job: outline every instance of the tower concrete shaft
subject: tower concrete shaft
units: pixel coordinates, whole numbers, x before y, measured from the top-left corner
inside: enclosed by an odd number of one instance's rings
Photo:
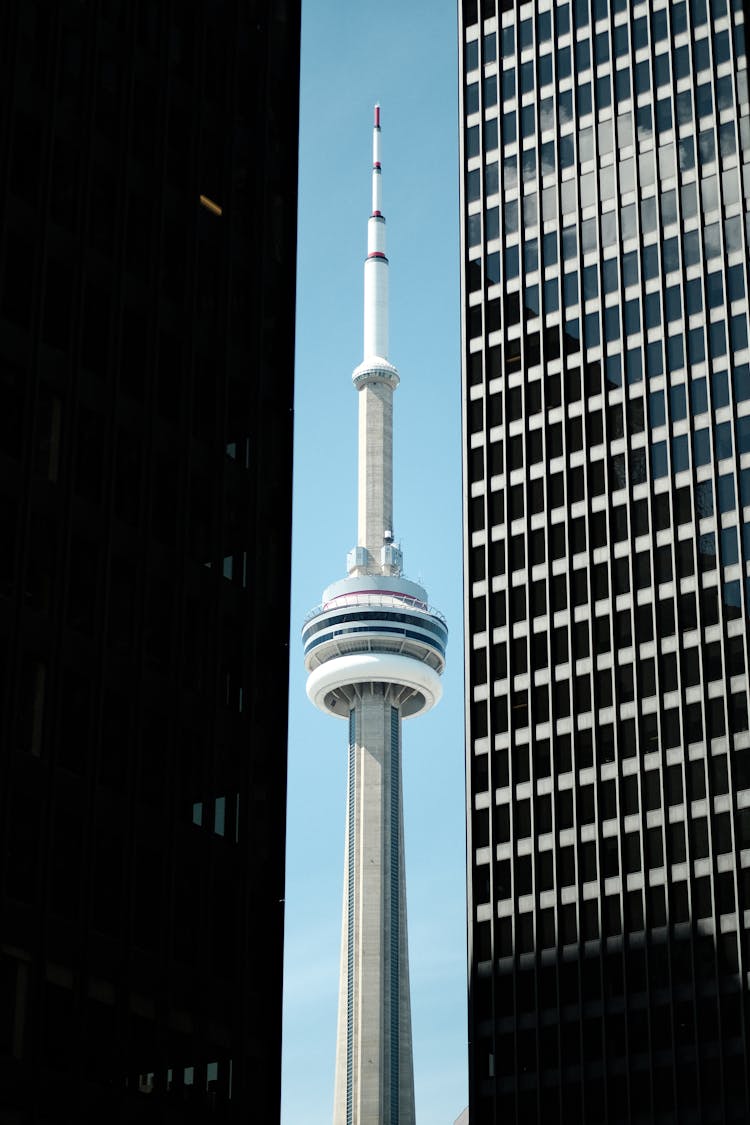
[[[397,703],[399,690],[383,684],[371,684],[350,711],[350,727],[341,963],[333,1125],[415,1125],[407,934],[401,764],[401,717]]]
[[[386,532],[392,540],[393,514],[393,484],[392,480],[393,438],[393,388],[383,381],[371,381],[359,389],[359,462],[358,485],[358,546],[364,549],[365,566],[358,566],[352,573],[387,574],[383,553],[391,544],[386,542]]]
[[[329,586],[303,626],[308,697],[322,710],[349,723],[348,784],[340,983],[333,1125],[414,1125],[415,1113],[407,933],[401,761],[401,722],[431,708],[440,698],[448,630],[441,615],[429,607],[425,589],[401,576],[401,553],[392,536],[393,487],[392,474],[393,393],[400,377],[388,358],[388,263],[385,254],[385,223],[381,210],[380,111],[376,106],[373,148],[373,208],[368,227],[368,254],[365,264],[364,359],[352,375],[359,394],[359,509],[357,546],[348,554],[348,577]]]

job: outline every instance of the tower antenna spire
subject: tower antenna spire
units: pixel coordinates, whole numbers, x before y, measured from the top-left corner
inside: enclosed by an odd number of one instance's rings
[[[372,207],[367,229],[367,253],[364,265],[364,326],[363,359],[353,373],[353,382],[359,393],[358,516],[357,546],[349,553],[347,569],[351,576],[401,574],[401,552],[393,541],[393,393],[399,383],[398,371],[388,359],[389,263],[386,253],[386,223],[382,208],[381,122],[380,104],[374,106],[372,185]]]
[[[386,224],[382,209],[381,118],[380,104],[374,106],[372,186],[372,209],[368,224],[368,250],[365,266],[364,293],[365,306],[364,313],[364,362],[376,358],[388,360],[388,260],[386,254]]]

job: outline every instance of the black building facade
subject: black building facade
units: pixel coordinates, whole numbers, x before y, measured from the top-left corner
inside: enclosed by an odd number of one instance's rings
[[[210,0],[206,3],[9,0],[0,6],[0,1122],[279,1120],[294,315],[300,7],[295,1]]]
[[[597,1125],[747,1121],[750,941],[750,737],[748,726],[748,612],[750,560],[750,375],[748,277],[750,126],[745,15],[739,0],[581,0],[523,3],[465,0],[460,2],[467,708],[467,787],[469,806],[470,1083],[472,1124],[551,1122]]]

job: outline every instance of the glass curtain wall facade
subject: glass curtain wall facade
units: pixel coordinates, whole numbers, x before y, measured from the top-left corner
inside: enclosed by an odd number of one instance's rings
[[[745,18],[740,0],[604,0],[516,4],[461,0],[461,42],[464,419],[471,1122],[653,1123],[746,1121],[748,1117],[750,861],[750,734],[748,730],[748,626],[750,554],[750,353],[748,349],[748,200],[750,196],[750,127]]]
[[[245,0],[94,0],[4,0],[0,10],[0,1123],[278,1121],[283,921],[299,29],[299,4]]]

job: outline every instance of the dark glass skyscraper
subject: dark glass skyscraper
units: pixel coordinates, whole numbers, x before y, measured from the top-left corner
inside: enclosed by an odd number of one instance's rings
[[[201,4],[148,0],[5,0],[0,18],[0,1123],[278,1121],[286,774],[286,714],[300,6],[295,1],[211,0]]]
[[[748,1121],[750,918],[750,734],[748,730],[748,610],[750,603],[750,353],[748,349],[748,203],[750,196],[750,127],[745,20],[740,0],[581,0],[525,3],[461,0],[462,201],[469,867],[471,1122],[611,1124]]]

